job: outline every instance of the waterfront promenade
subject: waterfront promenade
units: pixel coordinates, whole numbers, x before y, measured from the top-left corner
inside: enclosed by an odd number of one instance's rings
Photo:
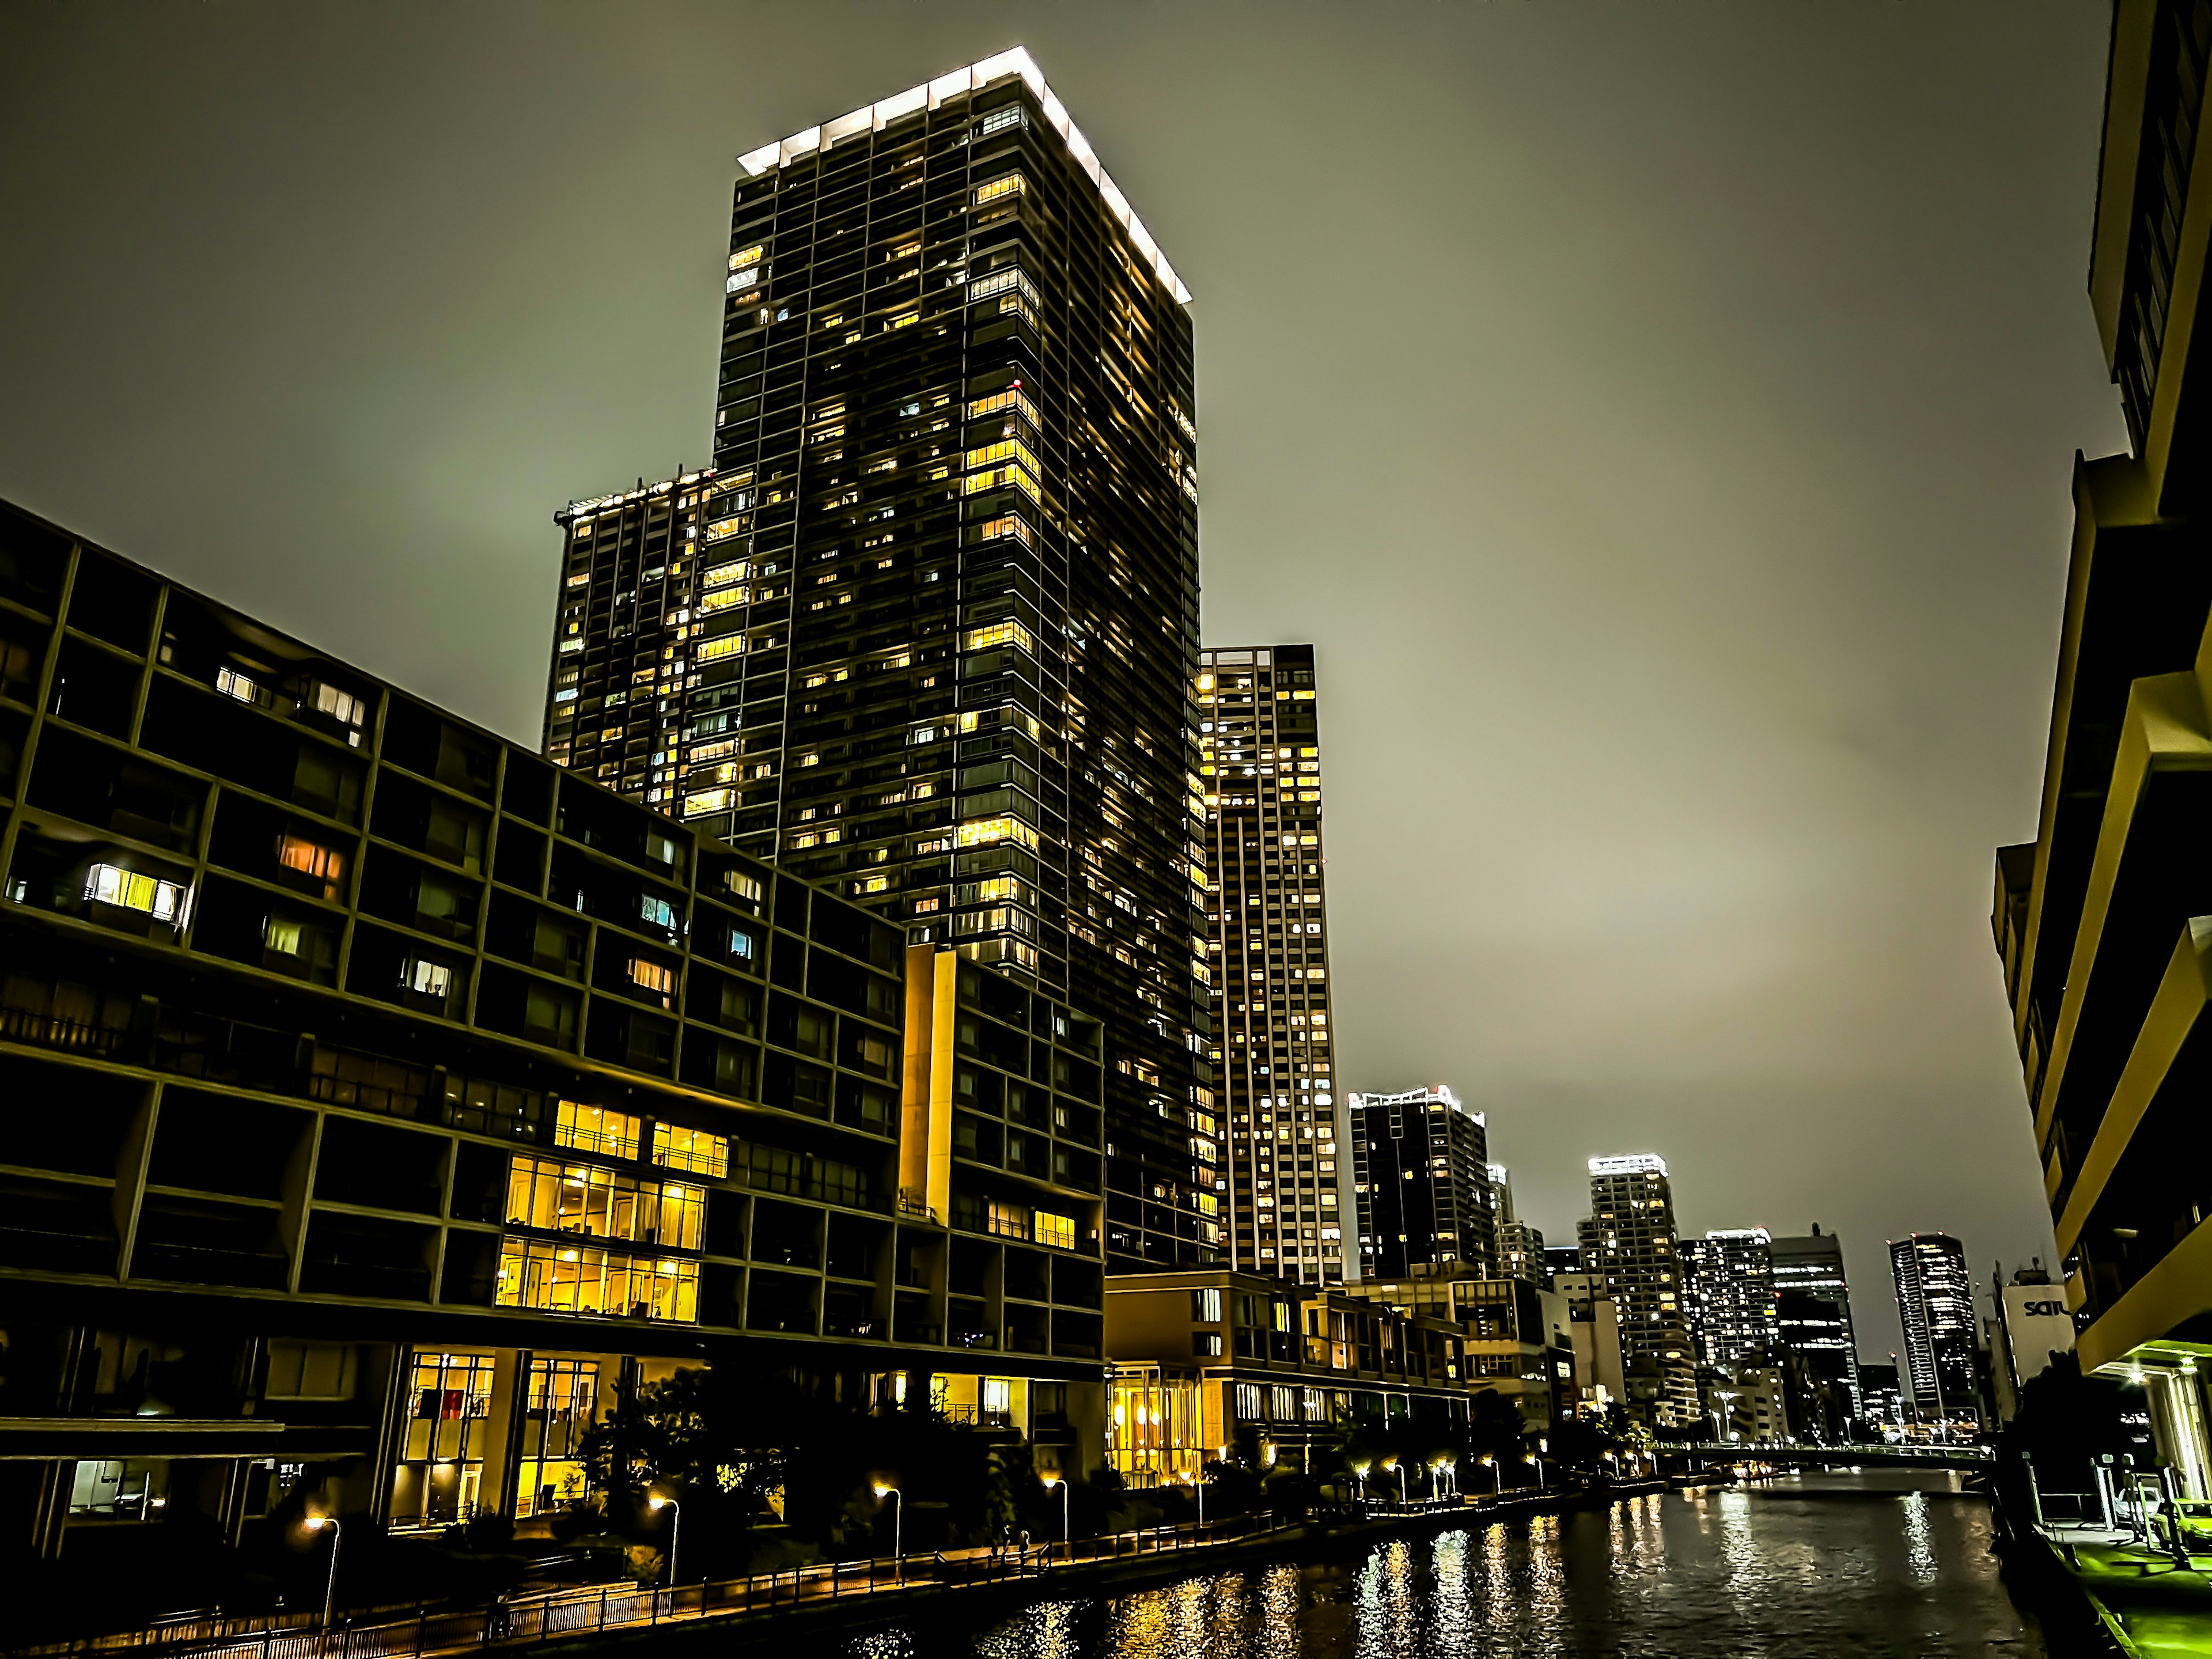
[[[1471,1522],[1556,1512],[1711,1483],[1717,1477],[1702,1474],[1589,1487],[1564,1486],[1306,1514],[1261,1513],[1005,1549],[968,1549],[811,1565],[751,1577],[654,1588],[619,1582],[510,1598],[485,1606],[373,1610],[325,1628],[311,1617],[182,1622],[10,1650],[10,1659],[410,1659],[496,1649],[572,1648],[614,1642],[710,1636],[718,1645],[791,1635],[793,1620],[825,1632],[883,1620],[915,1617],[918,1607],[955,1596],[965,1613],[1050,1595],[1127,1589],[1165,1578],[1439,1530]]]

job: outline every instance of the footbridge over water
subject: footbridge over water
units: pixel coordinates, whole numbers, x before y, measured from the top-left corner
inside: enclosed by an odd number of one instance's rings
[[[1878,1443],[1808,1444],[1777,1444],[1711,1442],[1708,1443],[1660,1443],[1655,1449],[1662,1454],[1687,1454],[1723,1462],[1759,1462],[1779,1467],[1905,1467],[1979,1470],[1994,1465],[1993,1449],[1977,1444],[1933,1445]]]

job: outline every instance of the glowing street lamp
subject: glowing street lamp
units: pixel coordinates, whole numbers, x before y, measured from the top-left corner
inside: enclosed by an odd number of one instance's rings
[[[672,1511],[671,1534],[668,1557],[667,1582],[672,1589],[677,1583],[676,1569],[680,1524],[680,1504],[676,1498],[656,1494],[648,1498],[648,1508],[656,1513],[665,1508]]]
[[[1395,1456],[1384,1461],[1382,1466],[1386,1472],[1395,1470],[1400,1481],[1401,1505],[1409,1504],[1409,1500],[1407,1494],[1407,1472]]]
[[[332,1538],[330,1565],[322,1624],[326,1632],[333,1616],[335,1584],[342,1534],[341,1524],[336,1517],[326,1516],[310,1516],[304,1520],[303,1526],[311,1532],[317,1532],[328,1528]]]
[[[1349,1471],[1358,1483],[1360,1500],[1364,1503],[1365,1480],[1370,1464],[1364,1462],[1351,1465]]]
[[[1537,1484],[1540,1491],[1545,1483],[1541,1458],[1534,1452],[1524,1453],[1523,1462],[1535,1467]]]
[[[1042,1483],[1048,1492],[1057,1486],[1062,1498],[1063,1519],[1063,1542],[1067,1559],[1072,1562],[1072,1534],[1069,1518],[1069,1483],[1057,1473],[1047,1473],[1041,1475]]]
[[[881,1500],[888,1497],[894,1502],[894,1550],[898,1581],[903,1583],[902,1525],[902,1494],[900,1490],[878,1481],[873,1486],[874,1494]]]

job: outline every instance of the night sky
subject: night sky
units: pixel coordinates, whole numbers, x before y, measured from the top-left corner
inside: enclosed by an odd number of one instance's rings
[[[0,493],[528,743],[538,736],[562,503],[706,459],[735,155],[1012,44],[1028,46],[1197,297],[1205,638],[1220,645],[1311,639],[1320,649],[1340,1085],[1390,1090],[1441,1079],[1486,1109],[1526,1218],[1571,1243],[1591,1154],[1656,1150],[1669,1158],[1683,1226],[1842,1231],[1867,1352],[1896,1346],[1882,1240],[1918,1228],[1960,1235],[1978,1274],[2051,1249],[1988,921],[1994,846],[2033,837],[2069,526],[2071,455],[2125,447],[2084,293],[2108,18],[2096,3],[1124,5],[46,5],[16,3],[0,16]]]

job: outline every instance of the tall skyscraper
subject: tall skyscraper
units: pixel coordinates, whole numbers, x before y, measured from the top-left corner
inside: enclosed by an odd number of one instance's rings
[[[1207,821],[1214,1061],[1224,1133],[1233,1265],[1313,1283],[1343,1283],[1348,1261],[1343,1236],[1355,1212],[1345,1113],[1333,1088],[1322,828],[1322,782],[1313,647],[1284,645],[1202,650],[1195,696]]]
[[[1632,1370],[1639,1358],[1660,1370],[1657,1405],[1662,1421],[1692,1423],[1698,1415],[1692,1340],[1688,1330],[1669,1175],[1664,1159],[1651,1154],[1589,1159],[1591,1215],[1577,1224],[1578,1255],[1582,1273],[1601,1276],[1610,1299],[1619,1307],[1624,1359]]]
[[[1903,1370],[1922,1421],[1979,1422],[1979,1397],[1974,1364],[1976,1328],[1972,1285],[1963,1245],[1940,1231],[1889,1243],[1892,1270],[1905,1344]]]
[[[1769,1244],[1778,1304],[1778,1340],[1804,1357],[1813,1376],[1840,1394],[1847,1419],[1865,1414],[1849,1292],[1839,1237],[1822,1231],[1817,1222],[1808,1235],[1775,1237]]]
[[[1707,1364],[1733,1366],[1765,1363],[1778,1337],[1777,1300],[1768,1232],[1764,1228],[1711,1231],[1701,1239],[1682,1243],[1680,1252],[1690,1322],[1703,1358]]]
[[[611,781],[768,862],[828,884],[931,940],[1102,1016],[1108,1024],[1109,1255],[1118,1269],[1201,1263],[1218,1257],[1218,1128],[1207,1042],[1205,810],[1198,774],[1196,433],[1188,291],[1025,52],[1012,50],[745,155],[734,197],[711,478],[670,487],[666,572],[627,585],[618,557],[605,592],[579,530],[597,511],[572,512],[563,592],[586,592],[574,685],[556,665],[548,748],[605,776],[610,731],[623,746]],[[626,658],[630,710],[650,682],[654,720],[616,720],[605,702]],[[672,586],[678,542],[699,550]],[[680,696],[681,743],[659,735]]]
[[[1488,1167],[1497,1239],[1497,1271],[1504,1277],[1515,1279],[1547,1287],[1552,1280],[1541,1231],[1518,1218],[1513,1202],[1508,1166],[1492,1163]]]
[[[1468,1265],[1484,1277],[1496,1277],[1496,1239],[1484,1115],[1469,1109],[1446,1085],[1393,1094],[1352,1094],[1348,1098],[1362,1277],[1405,1278],[1418,1266]]]

